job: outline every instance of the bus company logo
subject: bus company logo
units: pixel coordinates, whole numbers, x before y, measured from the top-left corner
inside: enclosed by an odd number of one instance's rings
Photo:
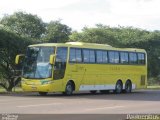
[[[18,115],[12,114],[2,114],[2,120],[18,120]]]

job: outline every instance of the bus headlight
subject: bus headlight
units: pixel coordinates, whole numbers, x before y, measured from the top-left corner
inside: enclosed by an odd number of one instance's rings
[[[53,83],[53,81],[49,80],[51,81],[41,81],[41,83],[42,85],[49,84]]]

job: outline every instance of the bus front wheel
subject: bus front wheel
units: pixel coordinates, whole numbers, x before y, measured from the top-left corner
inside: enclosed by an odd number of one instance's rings
[[[69,96],[72,95],[73,91],[73,84],[70,82],[68,82],[66,86],[64,94]]]

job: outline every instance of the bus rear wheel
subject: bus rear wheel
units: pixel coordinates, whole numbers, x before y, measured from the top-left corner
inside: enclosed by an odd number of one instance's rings
[[[132,91],[132,85],[131,81],[127,80],[129,81],[126,81],[125,86],[125,93],[131,93]]]
[[[47,94],[47,92],[39,92],[39,95],[44,96],[48,95]]]
[[[63,91],[64,94],[68,96],[72,95],[73,91],[74,87],[73,89],[73,84],[69,81],[66,86],[65,91],[64,93]]]
[[[123,85],[121,81],[119,81],[121,80],[117,81],[115,88],[115,93],[118,94],[122,93],[123,87]]]

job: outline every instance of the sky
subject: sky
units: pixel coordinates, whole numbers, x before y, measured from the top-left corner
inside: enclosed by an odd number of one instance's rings
[[[94,27],[96,23],[97,24],[102,24],[107,25],[113,27],[122,26],[127,27],[125,26],[130,26],[143,29],[149,30],[151,31],[156,30],[160,30],[160,0],[0,0],[0,18],[7,14],[10,15],[18,11],[22,11],[36,15],[41,18],[44,22],[48,22],[56,20],[61,20],[61,23],[65,24],[72,28],[74,30],[80,31],[84,27]]]

